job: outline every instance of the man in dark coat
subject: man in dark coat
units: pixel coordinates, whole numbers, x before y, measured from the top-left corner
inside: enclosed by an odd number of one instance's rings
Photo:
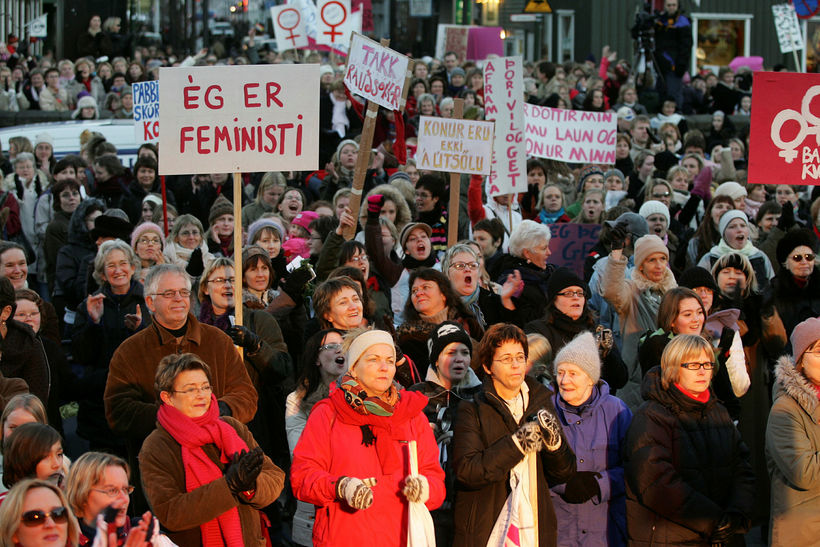
[[[689,19],[679,8],[679,0],[665,0],[664,4],[665,10],[658,16],[655,26],[655,41],[656,45],[655,56],[658,69],[662,76],[658,83],[658,91],[662,97],[673,97],[678,105],[684,104],[682,79],[688,68],[693,45],[691,23]]]

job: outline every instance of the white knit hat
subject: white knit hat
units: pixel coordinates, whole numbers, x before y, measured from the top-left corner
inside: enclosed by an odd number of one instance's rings
[[[358,335],[349,346],[346,357],[349,368],[352,370],[361,356],[369,347],[379,344],[386,344],[393,348],[395,358],[395,344],[393,338],[388,332],[381,330],[370,330]]]
[[[661,214],[665,216],[667,221],[667,226],[671,221],[669,210],[665,204],[656,200],[652,200],[648,201],[645,201],[639,210],[639,214],[646,219],[653,214]]]
[[[742,185],[737,182],[732,181],[728,181],[719,185],[715,191],[713,197],[724,195],[729,196],[732,200],[747,196],[747,190]]]
[[[42,143],[45,144],[49,144],[53,149],[54,143],[54,138],[50,133],[44,132],[36,135],[34,147]]]
[[[723,214],[720,219],[719,224],[719,233],[722,239],[725,230],[728,226],[731,221],[738,218],[743,219],[747,226],[749,222],[748,218],[744,212],[737,210],[730,210]]]
[[[582,369],[592,380],[596,384],[600,380],[601,372],[601,363],[597,344],[593,335],[588,331],[584,331],[574,338],[558,352],[554,360],[554,371],[557,378],[557,366],[562,363],[570,363],[575,365]]]

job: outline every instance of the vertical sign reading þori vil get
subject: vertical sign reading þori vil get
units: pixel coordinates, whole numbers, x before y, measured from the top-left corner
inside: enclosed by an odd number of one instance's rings
[[[408,57],[363,36],[354,32],[350,44],[344,83],[351,92],[390,110],[397,110],[401,108],[402,93],[409,62]]]
[[[159,138],[159,82],[155,80],[144,82],[136,82],[132,84],[133,100],[133,108],[135,135],[135,141],[141,143],[156,142]]]
[[[160,68],[160,124],[162,128],[159,170],[162,175],[208,173],[315,170],[318,166],[319,118],[318,86],[308,86],[303,83],[319,81],[319,66],[314,64],[296,65],[267,65]]]
[[[493,122],[456,119],[449,119],[422,116],[419,123],[417,152],[415,156],[418,169],[423,170],[441,171],[482,175],[490,174],[490,159],[492,154],[493,132]]]
[[[521,56],[489,59],[484,68],[484,83],[485,118],[496,122],[492,161],[492,169],[488,182],[488,194],[492,196],[518,193],[527,191],[526,162],[524,133],[523,86],[523,69]]]

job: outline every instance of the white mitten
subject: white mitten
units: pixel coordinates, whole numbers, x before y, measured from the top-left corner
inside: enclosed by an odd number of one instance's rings
[[[539,424],[541,428],[546,449],[551,452],[558,450],[561,446],[562,442],[562,438],[561,434],[562,430],[560,423],[555,415],[545,409],[540,409],[537,414]]]
[[[736,397],[742,397],[748,390],[751,384],[746,365],[745,355],[740,335],[735,331],[732,343],[726,363],[728,374],[733,391]]]
[[[424,475],[408,475],[405,479],[405,485],[403,489],[403,493],[409,502],[418,502],[425,503],[429,498],[429,485],[428,481]]]

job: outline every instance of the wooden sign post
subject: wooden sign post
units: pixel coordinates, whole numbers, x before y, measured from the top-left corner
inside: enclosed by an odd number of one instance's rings
[[[460,203],[460,180],[461,174],[457,172],[450,172],[450,189],[447,221],[448,227],[447,246],[452,247],[458,240],[458,219]],[[463,115],[464,100],[457,97],[454,101],[454,119],[461,119]]]

